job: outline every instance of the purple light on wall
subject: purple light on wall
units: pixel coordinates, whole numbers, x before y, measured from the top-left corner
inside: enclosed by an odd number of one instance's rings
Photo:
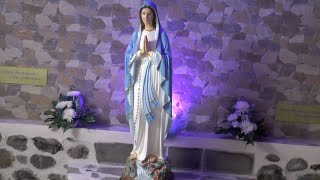
[[[179,94],[172,94],[172,123],[169,134],[176,134],[178,133],[186,127],[187,123],[187,114],[185,111],[186,106],[184,106],[184,104],[181,100],[181,98]]]

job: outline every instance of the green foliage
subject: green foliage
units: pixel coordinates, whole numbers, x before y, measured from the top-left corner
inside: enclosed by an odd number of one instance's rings
[[[249,144],[254,145],[254,142],[263,137],[266,136],[265,130],[263,126],[263,124],[264,120],[257,120],[257,114],[255,110],[255,106],[253,105],[250,106],[246,101],[240,100],[239,101],[235,103],[235,105],[228,107],[227,110],[229,115],[227,119],[221,123],[225,126],[216,127],[215,129],[215,133],[218,134],[230,134],[236,139],[240,140],[245,141],[247,145]],[[246,125],[250,125],[248,126],[246,128]]]
[[[87,125],[87,124],[95,122],[95,118],[93,117],[93,113],[87,108],[83,106],[83,100],[81,94],[77,91],[78,95],[73,95],[59,94],[59,97],[57,101],[53,101],[52,104],[52,108],[44,112],[43,114],[47,116],[44,122],[49,123],[49,128],[55,129],[59,129],[59,128],[63,129],[63,132],[67,131],[68,129],[73,128],[79,125]],[[68,110],[73,110],[72,117],[71,115],[69,119],[64,118],[64,114],[68,108]],[[69,105],[62,106],[57,103],[67,104]]]

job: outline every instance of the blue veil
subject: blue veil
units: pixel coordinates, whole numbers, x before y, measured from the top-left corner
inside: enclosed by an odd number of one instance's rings
[[[161,55],[161,59],[157,66],[157,70],[161,75],[163,77],[160,83],[161,88],[165,93],[164,97],[165,101],[162,107],[167,114],[165,119],[166,131],[166,136],[168,132],[171,124],[172,114],[172,65],[171,60],[172,60],[170,47],[169,42],[167,35],[160,25],[157,9],[156,5],[150,0],[145,0],[142,4],[140,8],[147,6],[153,9],[156,15],[156,37],[157,41],[156,46],[156,51]],[[139,50],[139,46],[142,29],[141,25],[140,18],[139,19],[138,29],[135,30],[132,35],[125,54],[125,93],[126,117],[129,124],[130,130],[132,134],[134,134],[133,111],[133,92],[135,81],[136,72],[135,69],[135,63],[137,51]],[[151,118],[146,116],[148,116],[150,112],[145,112],[146,118],[149,119]],[[150,101],[145,103],[151,103]]]

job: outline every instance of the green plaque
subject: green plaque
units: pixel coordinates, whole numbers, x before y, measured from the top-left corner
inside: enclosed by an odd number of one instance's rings
[[[297,123],[305,123],[316,124],[320,124],[320,106],[316,105],[297,105],[281,104],[277,104],[276,107],[276,120],[279,121],[283,121]]]
[[[5,83],[23,84],[38,85],[46,85],[47,83],[47,69],[33,68],[24,68],[16,67],[0,66],[0,82]]]

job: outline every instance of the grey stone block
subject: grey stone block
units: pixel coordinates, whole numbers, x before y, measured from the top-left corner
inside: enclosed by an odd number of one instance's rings
[[[67,153],[71,158],[76,159],[86,159],[89,153],[89,149],[84,145],[78,145],[74,147],[71,147],[71,148],[67,150]]]
[[[264,166],[259,169],[257,176],[257,180],[285,180],[285,177],[283,175],[283,171],[281,167],[277,165],[273,164],[265,166]]]
[[[49,156],[47,156],[35,154],[36,155],[32,155],[30,159],[31,164],[38,169],[46,169],[52,167],[56,164],[56,160],[53,158]]]
[[[25,136],[21,135],[16,135],[8,137],[6,144],[12,147],[17,150],[21,151],[25,151],[27,148],[27,138]]]
[[[251,174],[253,169],[254,157],[252,154],[248,154],[232,153],[218,151],[210,150],[205,150],[205,154],[204,165],[205,171],[210,171],[227,173],[238,174]]]
[[[301,158],[295,158],[291,159],[287,164],[286,167],[287,171],[291,172],[300,171],[304,170],[308,168],[308,164],[307,161]]]
[[[49,180],[67,180],[67,179],[66,175],[58,174],[49,174],[48,177]]]
[[[68,167],[68,174],[81,174],[80,170],[78,168]]]
[[[319,180],[320,179],[320,175],[318,174],[306,174],[302,176],[299,176],[297,180]]]
[[[95,143],[94,146],[95,146],[96,156],[98,163],[106,162],[109,163],[114,163],[125,164],[127,158],[132,150],[132,145],[128,144],[116,143]]]
[[[27,164],[28,157],[26,156],[21,155],[17,155],[16,157],[17,161],[21,163],[22,164]]]
[[[189,169],[200,170],[201,168],[201,155],[202,151],[201,149],[193,148],[185,148],[169,147],[168,156],[170,163],[173,168],[182,169]]]
[[[12,167],[14,160],[15,162],[15,157],[14,157],[12,152],[5,149],[0,149],[0,169],[11,167]]]
[[[55,154],[59,151],[62,151],[63,149],[62,145],[57,139],[51,138],[46,139],[41,137],[34,137],[33,140],[34,140],[34,144],[38,149],[42,151],[52,153],[50,154]]]
[[[17,180],[39,180],[37,176],[34,173],[34,172],[28,169],[22,169],[15,171],[13,174],[14,179]]]
[[[115,167],[101,167],[96,171],[99,173],[114,175],[121,176],[124,170],[123,168]]]
[[[280,157],[274,154],[269,154],[265,157],[268,161],[275,162],[279,162],[280,161]]]

